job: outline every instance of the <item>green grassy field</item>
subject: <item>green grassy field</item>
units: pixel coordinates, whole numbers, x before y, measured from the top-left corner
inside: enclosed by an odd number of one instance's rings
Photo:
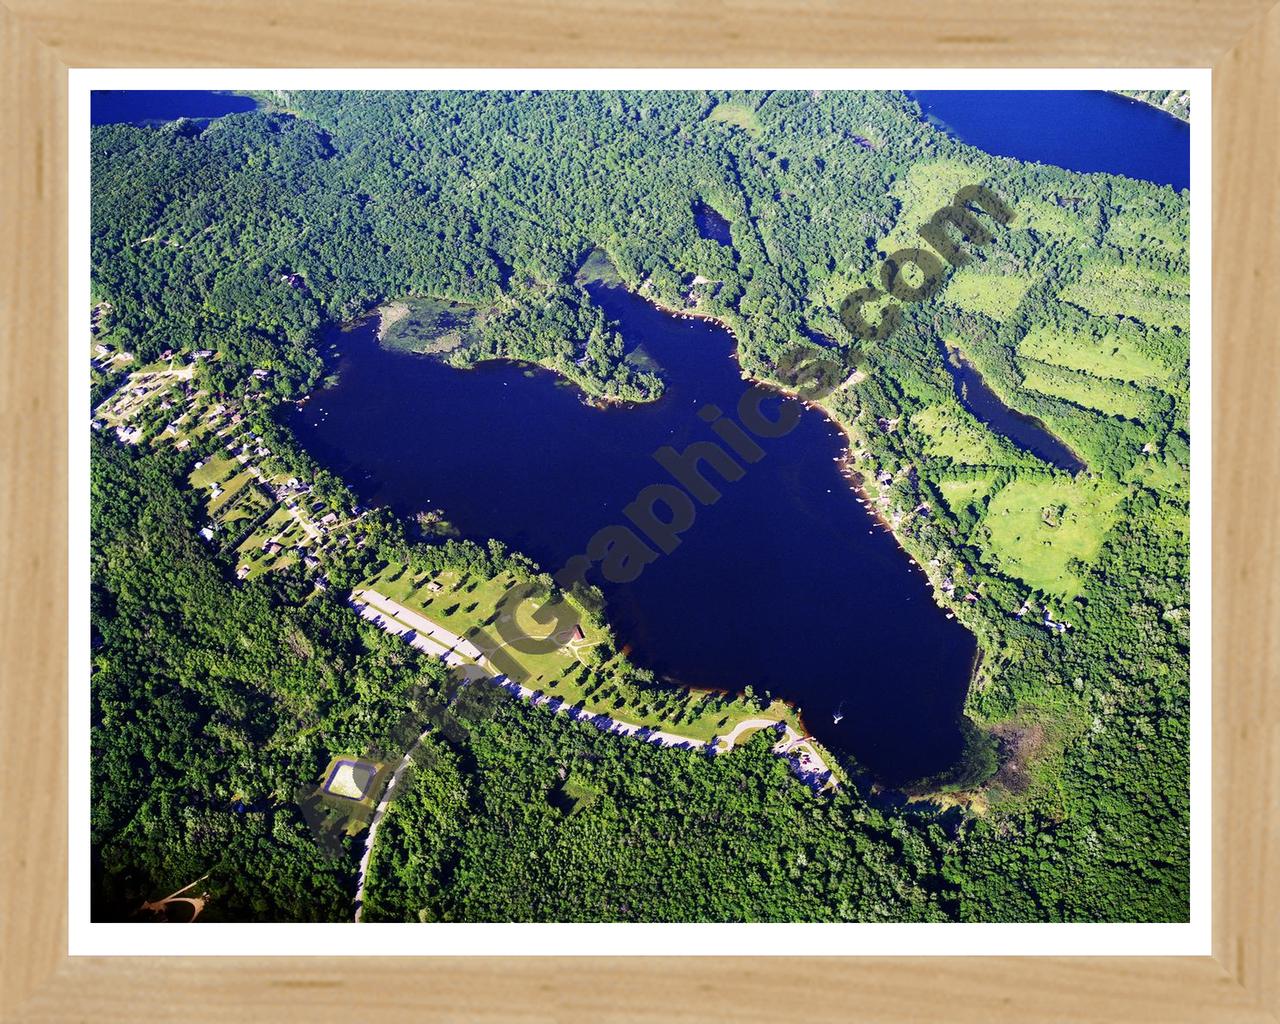
[[[268,510],[275,502],[253,483],[239,490],[232,501],[223,503],[217,512],[217,518],[220,523],[227,525],[248,520],[256,519]]]
[[[1031,330],[1019,342],[1018,353],[1023,356],[1069,369],[1131,383],[1161,385],[1171,377],[1171,369],[1157,357],[1144,351],[1135,337],[1115,330],[1098,337],[1078,332],[1065,332],[1042,326]]]
[[[1174,275],[1101,261],[1087,263],[1080,279],[1063,290],[1060,297],[1092,314],[1129,317],[1155,327],[1177,327],[1185,332],[1189,330],[1189,283],[1186,275]]]
[[[206,459],[201,467],[192,471],[188,478],[189,482],[193,488],[200,490],[208,489],[215,483],[220,484],[230,478],[240,467],[238,461],[220,453],[213,455]]]
[[[1015,464],[1021,461],[992,434],[956,402],[929,406],[915,413],[910,420],[911,428],[922,432],[927,438],[926,451],[931,455],[949,458],[956,463],[971,465],[1000,465]]]
[[[707,116],[708,120],[727,123],[737,126],[753,136],[757,135],[761,131],[762,126],[754,109],[742,103],[734,102],[720,102]]]
[[[879,248],[885,255],[902,248],[927,246],[917,232],[938,210],[951,205],[957,191],[981,179],[981,175],[967,164],[956,160],[940,160],[935,162],[913,164],[904,176],[896,180],[889,191],[900,203],[897,221],[893,229],[879,244]]]
[[[983,501],[991,492],[994,481],[984,478],[978,479],[953,479],[940,481],[939,488],[946,503],[955,512],[959,512],[972,503]]]
[[[1188,468],[1169,455],[1159,455],[1153,454],[1137,463],[1127,478],[1170,496],[1184,501],[1189,499],[1190,489],[1190,477]]]
[[[246,469],[240,469],[234,475],[219,483],[223,491],[215,498],[211,498],[208,504],[208,510],[211,516],[217,518],[222,510],[231,504],[244,488],[249,485],[256,478]],[[235,467],[240,468],[237,462]]]
[[[1017,364],[1024,377],[1023,386],[1028,389],[1112,416],[1133,420],[1147,420],[1154,410],[1151,395],[1127,384],[1027,359],[1020,359]]]
[[[1090,563],[1096,558],[1124,492],[1114,486],[1083,479],[1025,477],[1011,482],[991,499],[983,525],[989,537],[988,548],[1003,571],[1046,593],[1070,598],[1080,594],[1082,583],[1072,566],[1075,561]]]
[[[548,801],[567,817],[571,816],[590,807],[600,795],[598,791],[571,775],[548,793]]]
[[[1015,207],[1018,218],[1011,226],[1017,228],[1028,228],[1042,235],[1050,235],[1079,242],[1088,242],[1093,232],[1093,219],[1061,206],[1051,199],[1038,199],[1023,197],[1018,200]]]
[[[956,272],[945,291],[945,300],[968,311],[981,313],[1001,322],[1008,318],[1032,283],[1032,278],[1026,275],[981,273],[971,267]]]

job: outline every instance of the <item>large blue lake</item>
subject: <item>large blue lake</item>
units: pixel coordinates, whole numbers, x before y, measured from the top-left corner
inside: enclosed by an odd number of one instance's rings
[[[935,605],[925,578],[858,501],[838,467],[844,438],[821,414],[804,410],[796,430],[762,444],[767,454],[736,482],[719,484],[723,499],[701,510],[679,547],[628,584],[605,584],[610,614],[635,661],[684,684],[741,689],[747,683],[798,703],[808,728],[831,748],[851,755],[887,783],[902,783],[947,769],[961,750],[960,716],[976,653],[974,639]],[[315,457],[345,477],[366,503],[385,503],[402,516],[438,507],[469,537],[498,537],[556,571],[602,527],[623,521],[622,510],[644,486],[669,479],[651,454],[664,444],[679,448],[714,437],[696,412],[710,403],[731,412],[749,386],[740,379],[730,334],[713,324],[669,316],[621,289],[592,286],[592,298],[614,319],[631,347],[641,347],[659,366],[669,388],[662,401],[633,408],[595,409],[547,372],[500,362],[461,372],[426,358],[383,350],[371,324],[327,336],[338,343],[338,384],[283,415]],[[1111,171],[1185,188],[1189,140],[1184,125],[1150,107],[1098,93],[915,93],[925,109],[963,140],[995,153],[1087,171]],[[94,123],[214,116],[252,107],[248,99],[221,94],[94,94]],[[698,211],[703,231],[719,229],[710,211]],[[1070,459],[1041,445],[1040,457]],[[999,408],[986,410],[999,430]]]
[[[91,93],[90,114],[91,125],[119,123],[144,124],[157,124],[181,118],[206,119],[255,109],[257,103],[251,98],[226,92],[203,90],[95,90]]]
[[[1080,172],[1108,172],[1169,186],[1179,191],[1190,186],[1189,124],[1134,99],[1099,91],[996,91],[942,90],[909,92],[930,119],[962,141],[992,154],[1058,166]]]
[[[823,416],[806,412],[789,435],[759,442],[767,454],[734,483],[703,470],[724,497],[699,511],[675,551],[656,560],[633,583],[604,585],[612,621],[637,662],[683,683],[721,688],[768,690],[800,704],[809,729],[890,781],[902,781],[944,769],[960,753],[957,723],[975,650],[972,636],[934,605],[925,577],[863,508],[835,463],[845,449],[842,435]],[[458,371],[426,357],[383,350],[371,323],[339,335],[338,383],[287,417],[303,446],[343,476],[367,504],[386,504],[402,516],[438,506],[470,537],[499,537],[554,572],[583,550],[597,530],[625,520],[622,509],[650,484],[672,481],[652,454],[666,444],[678,449],[717,437],[696,413],[710,403],[733,415],[748,385],[740,378],[732,335],[716,324],[669,315],[623,289],[591,286],[591,295],[633,345],[657,362],[668,387],[661,401],[628,408],[594,409],[548,372],[504,362]],[[769,415],[783,400],[769,395]]]

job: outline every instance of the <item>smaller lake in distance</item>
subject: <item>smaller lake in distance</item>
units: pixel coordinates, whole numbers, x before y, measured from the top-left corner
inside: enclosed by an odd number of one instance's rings
[[[907,92],[921,107],[925,115],[961,141],[994,155],[1049,164],[1080,172],[1104,172],[1126,176],[1182,190],[1190,185],[1189,124],[1139,101],[1102,91],[1021,91],[931,90]]]
[[[256,101],[249,97],[226,92],[203,90],[94,90],[91,94],[91,125],[126,123],[138,125],[157,125],[181,118],[208,119],[257,109]]]
[[[948,351],[940,344],[945,365],[953,380],[955,393],[963,405],[982,422],[1011,441],[1019,448],[1058,468],[1074,474],[1087,468],[1086,464],[1039,420],[1009,407],[989,387],[976,368],[958,351]]]

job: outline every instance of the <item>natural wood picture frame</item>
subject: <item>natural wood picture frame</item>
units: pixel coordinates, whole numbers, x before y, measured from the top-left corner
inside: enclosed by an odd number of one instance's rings
[[[1071,0],[1053,5],[809,3],[804,6],[729,4],[698,10],[666,1],[626,9],[566,0],[510,10],[492,3],[227,2],[197,8],[164,0],[91,4],[74,0],[4,0],[0,15],[5,171],[0,183],[4,255],[0,292],[0,652],[6,688],[0,707],[3,813],[0,835],[0,1002],[5,1020],[194,1020],[404,1018],[439,1020],[695,1020],[712,1014],[738,1020],[771,1020],[793,1011],[807,1019],[1264,1021],[1280,1019],[1280,860],[1280,700],[1271,688],[1279,675],[1276,479],[1280,474],[1280,356],[1274,344],[1280,300],[1267,272],[1280,261],[1280,114],[1280,9],[1267,0],[1106,4]],[[319,66],[881,66],[1206,67],[1214,68],[1214,686],[1213,956],[1194,958],[813,959],[649,958],[347,960],[339,971],[325,958],[72,958],[67,955],[67,362],[67,70],[72,67]]]

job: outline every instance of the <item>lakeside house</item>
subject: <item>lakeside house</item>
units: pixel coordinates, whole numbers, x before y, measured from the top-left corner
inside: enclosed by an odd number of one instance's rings
[[[1063,634],[1070,628],[1068,623],[1055,621],[1053,619],[1049,608],[1044,608],[1042,624],[1051,631],[1056,633]]]

